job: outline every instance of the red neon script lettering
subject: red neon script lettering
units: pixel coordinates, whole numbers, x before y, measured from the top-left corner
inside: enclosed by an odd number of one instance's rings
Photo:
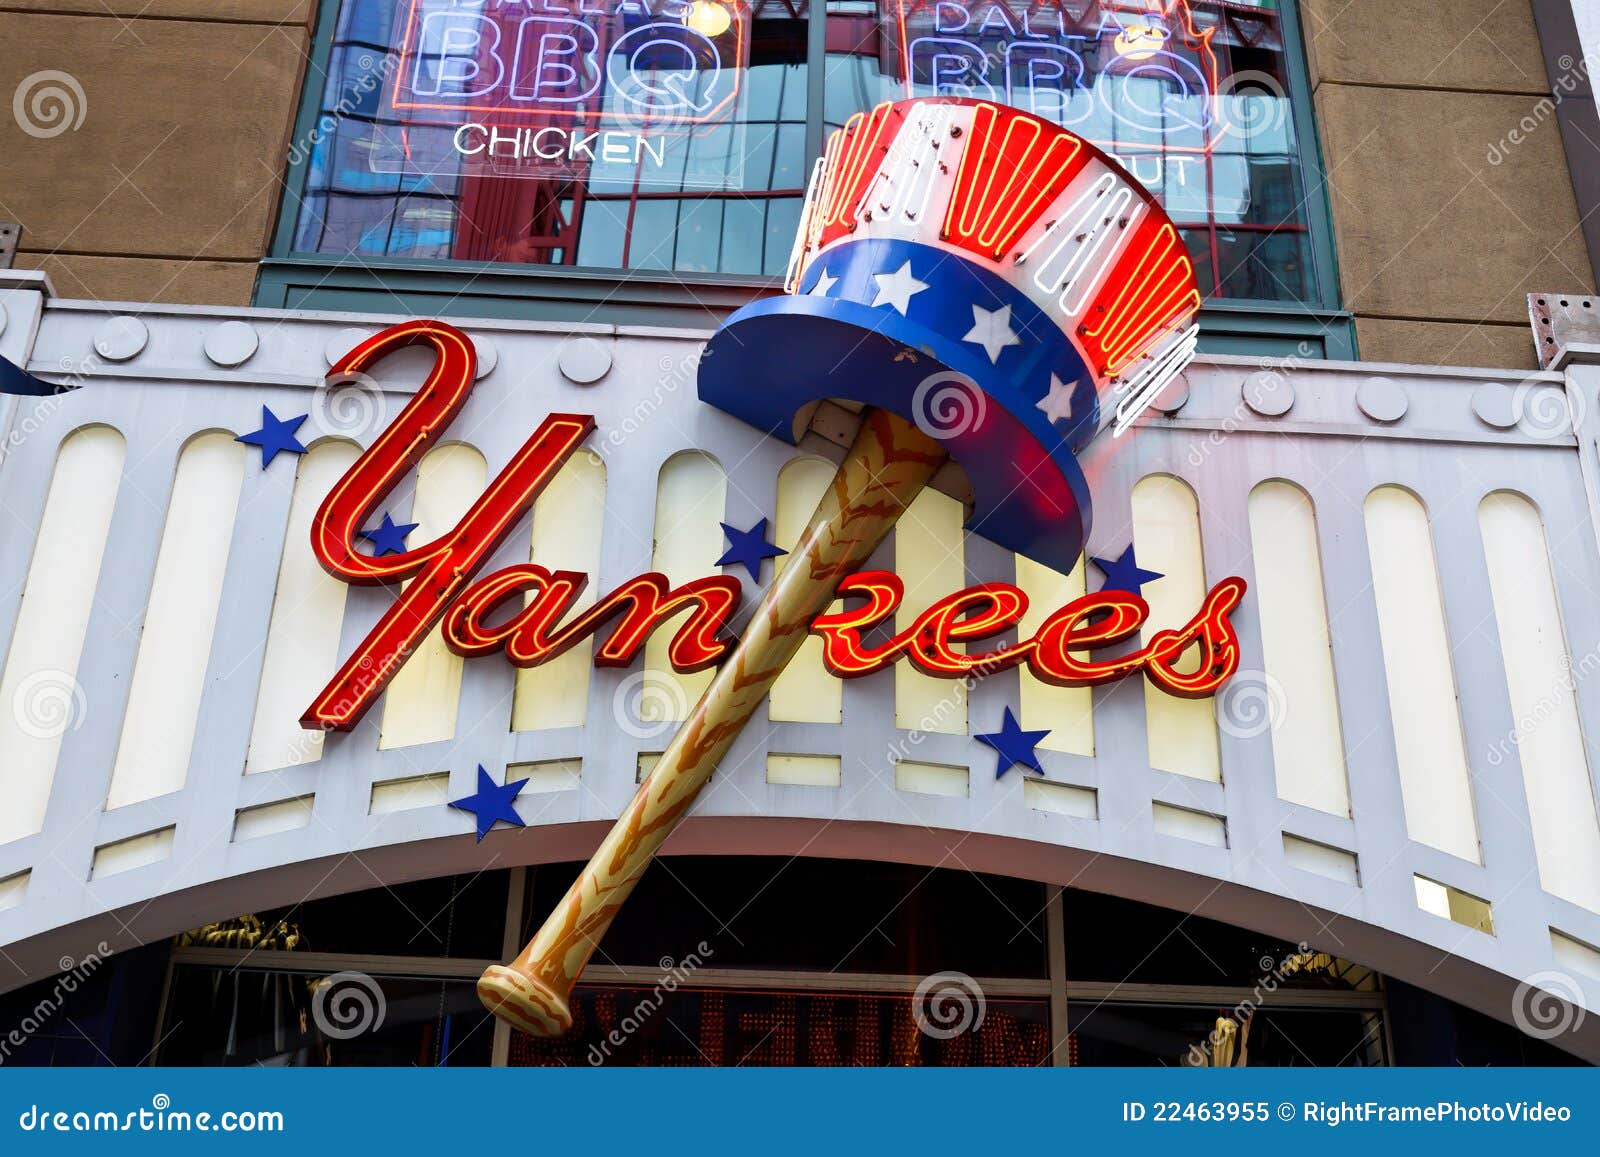
[[[469,338],[456,328],[438,321],[417,320],[392,327],[358,345],[329,372],[334,375],[364,372],[392,352],[417,344],[433,348],[436,360],[425,382],[395,420],[336,485],[314,517],[310,544],[322,566],[343,582],[362,585],[410,583],[302,716],[303,727],[347,731],[355,726],[417,646],[567,458],[595,426],[592,416],[554,413],[545,420],[456,525],[426,544],[384,557],[363,556],[354,549],[355,538],[407,470],[412,469],[459,413],[474,382],[476,357]]]

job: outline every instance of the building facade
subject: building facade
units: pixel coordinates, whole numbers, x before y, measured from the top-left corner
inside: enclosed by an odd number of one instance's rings
[[[1583,3],[1112,2],[304,0],[109,2],[0,3],[12,117],[0,123],[0,356],[69,392],[9,399],[0,483],[0,1035],[0,1062],[198,1064],[1256,1064],[1559,1063],[1600,1059],[1600,820],[1597,816],[1600,328],[1590,321],[1600,260],[1600,119],[1586,63],[1600,57],[1600,18]],[[461,413],[389,502],[411,545],[447,534],[549,414],[593,414],[596,427],[486,562],[586,574],[586,601],[639,574],[745,576],[744,609],[786,562],[722,563],[740,527],[792,549],[861,420],[844,398],[811,411],[789,445],[702,403],[695,389],[706,338],[736,308],[783,292],[812,171],[830,133],[882,101],[935,94],[1013,104],[1101,146],[1162,203],[1199,271],[1200,355],[1126,437],[1098,440],[1080,454],[1097,506],[1085,558],[1062,574],[963,531],[973,489],[959,463],[936,478],[871,562],[904,582],[897,627],[973,583],[1012,583],[1032,598],[1024,637],[1055,607],[1103,588],[1111,560],[1136,543],[1153,631],[1182,625],[1220,579],[1241,576],[1240,671],[1211,699],[1178,699],[1140,681],[1058,688],[1017,670],[943,681],[905,664],[861,679],[837,679],[808,641],[597,950],[562,1038],[527,1038],[487,1015],[472,984],[538,930],[712,677],[674,669],[663,629],[626,665],[597,665],[589,642],[540,667],[454,653],[433,633],[350,731],[306,731],[305,707],[396,600],[393,589],[339,582],[308,547],[319,504],[418,390],[428,361],[409,350],[355,375],[327,376],[355,346],[404,318],[445,317],[471,338],[477,375]],[[991,738],[1010,717],[1040,738],[1037,771],[997,764]],[[520,780],[511,825],[481,833],[460,807]]]

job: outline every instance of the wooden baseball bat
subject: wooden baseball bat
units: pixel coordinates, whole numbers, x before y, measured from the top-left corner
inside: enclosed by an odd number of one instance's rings
[[[806,638],[810,622],[833,602],[839,581],[860,568],[948,457],[940,444],[913,425],[885,411],[868,408],[854,442],[782,572],[765,593],[744,634],[629,805],[535,937],[509,965],[493,965],[481,976],[476,990],[488,1010],[517,1029],[536,1035],[555,1036],[571,1027],[570,996],[584,966],[647,866],[710,778],[724,754]]]

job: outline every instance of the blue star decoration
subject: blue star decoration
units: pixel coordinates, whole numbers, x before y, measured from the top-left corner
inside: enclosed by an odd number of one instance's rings
[[[396,524],[386,511],[380,526],[373,530],[363,530],[357,533],[373,545],[372,557],[382,557],[386,555],[403,553],[406,548],[405,539],[419,524]]]
[[[1138,567],[1133,545],[1131,543],[1115,561],[1094,557],[1090,560],[1105,574],[1105,581],[1101,589],[1105,591],[1122,591],[1142,596],[1142,585],[1166,577],[1162,574]]]
[[[1013,766],[1020,765],[1041,775],[1045,774],[1034,749],[1050,733],[1048,729],[1031,731],[1022,729],[1011,709],[1006,707],[1000,732],[974,735],[975,739],[995,750],[998,754],[996,778],[1000,778]]]
[[[788,552],[767,542],[768,519],[763,518],[748,531],[741,531],[725,523],[720,524],[730,544],[729,548],[717,561],[716,566],[744,565],[755,582],[760,582],[760,570],[763,559],[784,555]]]
[[[498,786],[481,764],[477,766],[478,790],[473,795],[449,802],[450,807],[472,813],[476,820],[476,842],[480,843],[498,820],[517,827],[526,827],[525,823],[513,807],[514,800],[528,781],[526,778],[508,783],[503,787]]]
[[[310,414],[305,414],[282,421],[267,407],[262,406],[262,427],[256,431],[235,437],[237,442],[259,446],[262,456],[262,469],[268,467],[279,452],[302,454],[307,450],[294,435]]]

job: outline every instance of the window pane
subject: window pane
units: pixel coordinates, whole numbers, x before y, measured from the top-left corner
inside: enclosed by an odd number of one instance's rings
[[[1069,1003],[1069,1062],[1074,1065],[1105,1066],[1287,1067],[1292,1066],[1367,1067],[1384,1065],[1381,1018],[1375,1012],[1357,1011],[1258,1009],[1242,1012],[1237,1008]]]
[[[966,96],[1008,103],[1065,126],[1116,155],[1184,227],[1204,293],[1214,297],[1311,301],[1316,287],[1308,267],[1307,214],[1290,101],[1308,97],[1292,90],[1277,4],[1182,0],[1166,6],[1109,3],[1041,5],[1025,0],[828,0],[825,119],[831,128],[879,101],[924,95]],[[1244,223],[1252,227],[1248,237],[1227,230]]]
[[[600,944],[596,962],[654,968],[664,956],[681,961],[708,945],[707,967],[870,972],[923,976],[944,971],[960,971],[976,977],[1045,977],[1044,888],[1035,883],[952,870],[932,870],[879,863],[743,857],[661,857],[650,867]],[[579,865],[559,864],[531,868],[524,936],[530,939],[577,874]]]
[[[812,994],[788,992],[700,990],[674,987],[672,992],[660,988],[580,987],[573,996],[574,1028],[561,1038],[545,1039],[514,1033],[509,1058],[511,1066],[899,1066],[1037,1066],[1049,1062],[1049,1006],[1045,1000],[986,999],[980,1019],[973,1004],[944,1010],[957,1018],[947,1028],[935,1023],[933,1032],[919,1030],[919,1018],[938,1014],[909,995]]]
[[[807,3],[772,5],[746,0],[682,0],[646,7],[629,0],[594,0],[581,6],[461,5],[452,0],[342,0],[318,122],[293,152],[307,159],[294,236],[297,251],[344,255],[761,274],[777,266],[758,241],[769,204],[804,193]],[[739,245],[721,234],[738,230]]]
[[[196,966],[174,968],[165,1029],[155,1061],[156,1065],[219,1067],[249,1065],[276,1067],[417,1066],[488,1066],[493,1040],[492,1019],[478,1000],[473,982],[370,975],[348,971],[329,975]]]

